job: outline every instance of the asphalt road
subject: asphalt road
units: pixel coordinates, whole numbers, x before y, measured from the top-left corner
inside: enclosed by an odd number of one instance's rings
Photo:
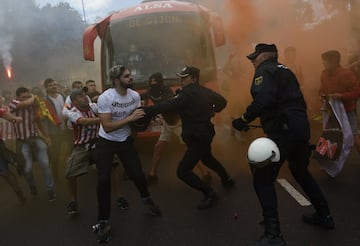
[[[231,190],[224,190],[214,173],[212,183],[220,198],[216,206],[206,211],[198,211],[195,206],[203,198],[200,193],[191,189],[177,179],[175,172],[178,161],[181,155],[181,147],[176,143],[171,143],[168,147],[168,152],[163,158],[159,173],[159,184],[149,187],[153,198],[161,207],[163,215],[157,218],[148,215],[142,206],[138,193],[131,181],[122,181],[122,187],[131,209],[124,211],[117,208],[114,199],[111,218],[112,232],[112,245],[139,246],[239,246],[252,242],[262,234],[263,228],[258,223],[262,218],[259,204],[253,189],[250,171],[245,160],[247,147],[250,140],[261,134],[261,130],[255,128],[244,135],[230,136],[229,129],[219,129],[213,145],[213,153],[226,167],[236,181],[236,187]],[[79,179],[79,200],[80,212],[76,218],[69,218],[65,210],[68,200],[64,178],[58,177],[56,189],[57,198],[54,203],[47,202],[45,190],[40,188],[44,186],[39,168],[35,166],[36,177],[39,183],[39,195],[36,199],[31,197],[23,179],[19,181],[26,192],[28,199],[25,205],[19,204],[10,188],[4,181],[0,179],[0,246],[21,246],[26,245],[49,246],[88,246],[97,245],[95,235],[91,233],[90,226],[96,221],[97,209],[95,188],[96,184],[96,171],[92,169],[89,174]],[[359,153],[353,150],[342,172],[337,178],[331,178],[320,169],[316,162],[312,161],[311,170],[327,197],[336,225],[336,231],[327,231],[304,224],[301,219],[302,213],[311,213],[313,208],[301,206],[281,185],[277,184],[280,217],[282,232],[288,244],[296,246],[351,246],[360,245],[360,217],[358,211],[360,207],[360,168]],[[138,140],[137,144],[143,163],[144,171],[148,173],[154,140]],[[300,192],[302,192],[294,181],[285,164],[278,178],[284,178]]]

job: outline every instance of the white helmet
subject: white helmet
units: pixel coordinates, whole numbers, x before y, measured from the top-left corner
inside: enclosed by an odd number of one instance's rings
[[[250,166],[257,168],[261,168],[273,162],[277,162],[280,161],[280,152],[275,142],[268,138],[264,137],[261,137],[256,139],[249,145],[247,157]]]

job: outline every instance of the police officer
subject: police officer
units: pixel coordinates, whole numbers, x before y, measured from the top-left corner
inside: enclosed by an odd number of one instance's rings
[[[162,124],[161,133],[158,140],[154,146],[154,150],[150,172],[147,177],[147,181],[148,185],[156,184],[158,181],[158,177],[157,172],[160,162],[161,158],[163,154],[166,149],[166,145],[170,142],[172,136],[176,136],[179,140],[182,145],[186,144],[181,140],[181,125],[180,116],[177,114],[162,114]],[[173,98],[174,94],[171,88],[165,85],[164,86],[163,76],[161,73],[157,72],[150,75],[149,80],[149,89],[145,93],[141,95],[145,102],[145,105],[148,105],[150,99],[155,105],[162,102]],[[203,179],[207,180],[211,177],[207,168],[203,164],[199,162],[196,166],[201,173]]]
[[[215,133],[214,127],[210,120],[214,115],[215,112],[220,112],[226,105],[226,99],[217,93],[200,85],[199,80],[200,70],[192,66],[186,66],[177,75],[181,80],[181,84],[183,88],[173,99],[150,107],[145,108],[146,116],[154,116],[159,113],[175,113],[179,114],[182,121],[182,138],[187,147],[185,154],[179,164],[177,171],[177,175],[180,179],[193,188],[203,192],[204,198],[196,207],[201,210],[212,207],[218,198],[215,192],[210,185],[200,179],[192,170],[200,159],[206,166],[214,171],[220,176],[223,186],[228,187],[232,187],[235,183],[230,177],[225,169],[219,161],[215,159],[211,152],[211,143]]]
[[[251,89],[251,93],[253,100],[247,108],[246,112],[232,122],[233,127],[240,131],[245,131],[249,129],[248,124],[258,117],[260,117],[262,127],[265,134],[276,143],[280,151],[280,161],[271,163],[263,168],[253,168],[253,182],[256,193],[262,206],[265,225],[265,232],[261,238],[253,244],[253,246],[268,245],[272,245],[281,246],[286,244],[280,233],[280,227],[278,218],[277,203],[277,199],[274,184],[282,163],[287,159],[290,170],[295,179],[300,185],[314,206],[316,212],[310,216],[304,215],[303,218],[304,222],[322,227],[326,229],[334,229],[334,222],[330,214],[326,199],[324,197],[318,185],[309,172],[308,168],[310,153],[309,143],[310,135],[309,124],[306,113],[306,106],[296,75],[285,66],[277,62],[278,54],[275,44],[259,44],[255,46],[255,51],[246,57],[254,64],[255,72]]]

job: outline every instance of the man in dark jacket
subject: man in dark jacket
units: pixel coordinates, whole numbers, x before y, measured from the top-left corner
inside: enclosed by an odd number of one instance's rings
[[[311,151],[308,143],[310,136],[309,124],[306,113],[306,105],[296,77],[292,71],[277,61],[278,55],[276,46],[273,44],[258,44],[254,52],[246,57],[253,63],[255,69],[255,73],[251,89],[251,93],[253,100],[247,108],[245,113],[240,117],[233,121],[233,127],[240,131],[245,131],[249,129],[248,124],[259,116],[265,134],[275,142],[280,151],[280,162],[273,162],[262,168],[253,168],[253,181],[255,190],[263,209],[263,213],[265,224],[265,234],[252,246],[264,246],[271,245],[282,246],[286,244],[280,233],[280,227],[278,218],[277,203],[277,199],[274,184],[282,163],[287,159],[290,170],[295,179],[300,185],[315,207],[316,213],[309,216],[303,216],[304,222],[320,226],[326,229],[334,229],[334,223],[329,211],[327,203],[318,185],[308,170],[309,159]]]
[[[234,181],[230,177],[220,162],[214,158],[211,152],[211,143],[215,133],[214,127],[211,120],[215,113],[220,111],[226,106],[226,102],[225,98],[213,91],[200,85],[199,80],[200,71],[197,67],[187,66],[182,69],[182,71],[176,75],[181,78],[181,83],[183,88],[173,99],[144,109],[148,116],[154,116],[159,113],[175,113],[179,114],[182,122],[182,132],[181,136],[187,147],[185,154],[180,162],[177,170],[177,174],[180,179],[193,188],[203,192],[205,196],[203,200],[198,204],[197,208],[201,210],[209,208],[213,206],[217,199],[217,195],[210,185],[203,181],[192,171],[196,164],[200,160],[209,168],[215,171],[221,177],[222,183],[225,187],[230,187],[234,185]]]
[[[160,162],[162,156],[166,149],[167,144],[168,144],[173,136],[179,139],[180,143],[183,144],[185,143],[181,140],[181,122],[179,114],[162,114],[159,118],[162,123],[161,133],[158,140],[155,145],[150,173],[147,177],[147,181],[148,185],[156,184],[158,181],[158,177],[157,172]],[[149,80],[149,89],[145,93],[141,95],[145,105],[148,105],[150,101],[155,105],[160,103],[164,101],[172,99],[174,97],[174,93],[170,87],[164,85],[163,76],[161,73],[157,72],[150,75]],[[205,181],[209,180],[211,177],[207,168],[200,162],[196,166],[200,171],[202,176]]]

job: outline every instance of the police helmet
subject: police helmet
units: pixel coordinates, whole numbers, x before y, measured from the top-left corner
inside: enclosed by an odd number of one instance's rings
[[[266,137],[262,137],[255,139],[250,145],[248,149],[247,159],[250,166],[257,168],[261,168],[266,166],[271,163],[280,161],[280,152],[278,147],[275,142],[270,139]]]

